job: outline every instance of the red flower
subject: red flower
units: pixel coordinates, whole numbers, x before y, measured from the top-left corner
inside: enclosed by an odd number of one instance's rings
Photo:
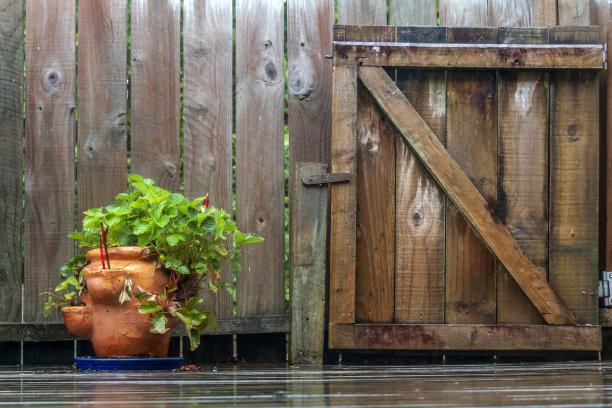
[[[203,202],[203,204],[205,207],[205,209],[208,209],[209,207],[210,202],[209,201],[209,195],[208,192]]]

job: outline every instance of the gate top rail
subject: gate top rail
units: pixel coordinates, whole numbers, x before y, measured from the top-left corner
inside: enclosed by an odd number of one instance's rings
[[[572,27],[568,26],[507,28],[503,27],[442,27],[414,26],[370,26],[336,25],[334,29],[333,54],[333,65],[381,66],[436,69],[498,69],[503,70],[526,69],[546,70],[567,69],[598,70],[606,68],[606,47],[599,43],[597,26]]]
[[[603,69],[605,60],[604,48],[601,44],[583,45],[554,44],[550,45],[480,44],[448,44],[365,42],[337,42],[333,43],[334,57],[334,65],[389,66],[424,68],[516,69]]]

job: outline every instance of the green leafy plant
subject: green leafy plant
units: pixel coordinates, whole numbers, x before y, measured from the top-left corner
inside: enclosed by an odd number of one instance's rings
[[[101,245],[101,233],[107,246],[137,246],[147,249],[170,274],[170,282],[162,288],[162,293],[148,293],[138,287],[133,289],[129,280],[117,302],[130,301],[131,293],[140,301],[139,312],[151,315],[151,330],[156,333],[166,333],[168,319],[178,318],[186,327],[192,350],[198,347],[202,330],[208,326],[215,328],[217,322],[213,313],[198,308],[203,299],[197,294],[202,286],[215,293],[220,289],[232,290],[220,277],[222,265],[230,265],[234,271],[240,271],[242,258],[240,246],[264,241],[261,236],[239,232],[230,215],[223,210],[208,205],[208,197],[201,197],[190,201],[180,194],[173,193],[154,185],[153,180],[130,174],[128,191],[117,196],[115,201],[105,207],[90,209],[84,212],[83,230],[69,235],[83,247],[96,248]],[[45,309],[45,316],[53,308],[79,304],[80,295],[86,290],[84,275],[87,259],[83,256],[76,256],[61,268],[61,282],[56,288],[45,293],[49,296]],[[231,235],[233,244],[228,244]]]

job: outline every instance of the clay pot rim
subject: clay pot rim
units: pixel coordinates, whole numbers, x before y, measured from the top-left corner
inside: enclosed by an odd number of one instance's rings
[[[108,257],[117,260],[136,260],[140,258],[146,259],[152,257],[152,255],[148,247],[130,246],[125,247],[108,247]],[[90,249],[92,250],[87,251],[86,256],[90,261],[99,260],[100,258],[100,248]]]

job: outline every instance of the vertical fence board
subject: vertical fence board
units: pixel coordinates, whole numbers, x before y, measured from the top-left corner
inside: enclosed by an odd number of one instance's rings
[[[498,27],[526,27],[532,25],[533,15],[533,0],[489,0],[489,26]]]
[[[324,57],[331,54],[332,27],[334,19],[333,0],[290,0],[287,4],[288,89],[290,148],[290,162],[313,161],[329,163],[331,132],[331,83],[332,77],[331,60]]]
[[[329,167],[324,163],[300,162],[293,165],[291,188],[292,197],[291,204],[292,222],[290,230],[292,244],[290,262],[290,311],[291,321],[290,362],[294,364],[323,364],[325,319],[326,273],[328,218],[328,186],[305,186],[302,182],[302,176],[326,174]]]
[[[404,0],[389,0],[389,25],[437,25],[437,7],[436,2],[429,0],[415,0],[408,2]]]
[[[471,180],[489,204],[491,209],[495,211],[497,198],[497,102],[495,72],[462,71],[448,72],[447,81],[447,149]],[[496,323],[495,260],[454,205],[447,204],[446,241],[446,296],[445,319],[446,323]],[[498,29],[467,28],[448,28],[448,43],[496,43]],[[479,24],[484,25],[487,20],[482,20]]]
[[[538,27],[545,27],[555,25],[557,24],[557,0],[532,0],[532,25]]]
[[[156,184],[171,191],[178,191],[180,182],[180,2],[176,0],[161,0],[157,1],[133,0],[131,11],[132,20],[131,25],[132,40],[131,63],[131,124],[131,171],[155,180]]]
[[[356,193],[357,185],[356,174],[357,149],[356,142],[357,101],[357,68],[353,66],[334,66],[333,71],[331,172],[345,172],[351,174],[351,182],[332,184],[331,189],[330,257],[330,302],[329,323],[355,323],[355,281],[356,259]]]
[[[17,321],[21,320],[22,252],[22,177],[23,155],[23,78],[24,48],[23,4],[21,0],[0,0],[0,28],[0,99],[0,225],[4,225],[0,240],[0,285],[3,289],[0,307],[0,321]]]
[[[358,88],[357,101],[357,195],[357,252],[355,312],[357,321],[378,322],[392,322],[394,314],[395,195],[395,137],[393,127],[378,108],[367,90],[360,84]]]
[[[75,2],[68,0],[29,0],[26,5],[26,24],[28,32],[26,40],[26,169],[25,245],[24,316],[27,321],[41,320],[42,309],[46,299],[41,293],[56,285],[59,280],[59,269],[74,253],[74,244],[66,235],[74,231],[74,175],[75,102],[74,98],[75,82]],[[49,318],[56,321],[57,314]]]
[[[504,222],[521,249],[535,265],[540,266],[545,280],[548,263],[548,92],[548,74],[534,71],[498,71],[499,127],[498,214]],[[542,324],[543,320],[538,312],[504,268],[500,264],[497,275],[497,323]],[[499,28],[499,43],[515,43],[546,44],[548,40],[548,29],[544,28],[524,29]]]
[[[357,203],[355,302],[355,317],[357,321],[380,322],[392,322],[394,314],[394,287],[395,205],[395,140],[393,127],[384,117],[367,90],[360,85],[357,94],[357,120],[356,127],[357,149],[357,195],[362,198]],[[394,27],[346,27],[345,41],[381,41],[394,42],[396,38],[396,31]]]
[[[587,25],[591,24],[591,4],[592,0],[558,0],[557,6],[557,10],[559,25]]]
[[[282,314],[285,308],[284,293],[284,207],[283,158],[283,3],[271,0],[238,0],[236,20],[236,54],[237,91],[236,132],[237,184],[236,199],[238,227],[243,231],[256,232],[265,238],[264,242],[244,249],[243,272],[238,274],[237,285],[237,313],[241,316],[259,314]]]
[[[395,321],[399,323],[444,323],[445,220],[445,198],[443,193],[425,168],[403,139],[397,137],[396,154],[396,265],[395,288]],[[411,70],[397,70],[397,84],[415,109],[441,141],[445,145],[446,105],[445,71]],[[412,28],[398,27],[398,42],[413,42],[418,43],[433,42],[446,43],[446,28],[442,27]]]
[[[594,324],[598,323],[598,196],[599,192],[598,173],[599,144],[598,81],[597,73],[582,71],[559,71],[551,74],[550,107],[550,226],[549,277],[551,285],[574,314],[578,322]],[[550,37],[552,42],[597,43],[599,31],[594,27],[590,36],[584,29],[576,36],[573,29],[552,27]]]
[[[115,196],[126,189],[127,161],[126,126],[127,122],[126,83],[126,0],[80,0],[79,5],[79,36],[78,59],[79,66],[78,85],[78,104],[79,114],[77,138],[78,151],[77,169],[78,191],[78,228],[83,217],[82,212],[90,208],[109,204]]]
[[[184,28],[184,51],[183,58],[184,80],[183,97],[184,129],[183,168],[184,191],[186,196],[193,199],[209,193],[211,204],[232,214],[232,43],[233,39],[232,24],[232,3],[222,0],[185,0],[183,12]],[[233,316],[233,299],[227,291],[219,291],[212,299],[209,294],[202,294],[213,303],[210,307],[219,316]],[[231,285],[233,280],[231,268],[225,266],[221,272],[222,279]]]
[[[338,16],[338,24],[372,25],[383,25],[387,24],[387,0],[361,0],[357,1],[353,0],[337,0]]]
[[[439,6],[440,24],[447,26],[486,26],[488,22],[487,19],[488,15],[487,0],[439,0]]]

